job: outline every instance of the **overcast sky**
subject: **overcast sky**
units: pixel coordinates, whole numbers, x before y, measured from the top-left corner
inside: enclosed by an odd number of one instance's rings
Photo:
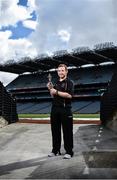
[[[44,53],[51,53],[57,50],[61,50],[66,49],[69,51],[77,47],[84,46],[88,46],[92,49],[95,44],[107,42],[114,42],[115,46],[117,43],[117,13],[116,9],[117,5],[117,0],[0,0],[0,64],[4,63],[11,59],[17,61],[22,57],[29,56],[33,58],[39,54]],[[5,85],[14,79],[18,75],[0,72],[0,79]]]

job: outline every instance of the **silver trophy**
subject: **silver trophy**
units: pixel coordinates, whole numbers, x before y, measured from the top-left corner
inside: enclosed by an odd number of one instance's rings
[[[49,72],[48,76],[49,86],[51,90],[53,88],[52,77],[52,76]]]

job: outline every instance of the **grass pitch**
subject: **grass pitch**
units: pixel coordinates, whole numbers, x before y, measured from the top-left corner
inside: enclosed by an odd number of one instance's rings
[[[50,114],[18,114],[18,117],[21,118],[46,118],[50,117]],[[100,116],[100,114],[73,114],[73,117],[76,118],[99,118]]]

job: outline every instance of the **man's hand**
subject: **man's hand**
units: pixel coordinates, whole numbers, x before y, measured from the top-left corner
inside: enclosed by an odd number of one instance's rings
[[[52,97],[56,94],[57,90],[53,88],[53,86],[51,82],[48,82],[47,85],[48,90],[49,90]]]
[[[47,85],[48,90],[51,91],[49,90],[53,88],[53,86],[51,82],[50,82],[48,82]]]
[[[50,93],[52,96],[56,95],[57,91],[56,89],[52,88],[50,89]]]

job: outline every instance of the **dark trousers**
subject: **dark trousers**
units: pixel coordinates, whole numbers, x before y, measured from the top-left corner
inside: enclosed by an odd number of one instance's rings
[[[72,115],[71,108],[61,107],[52,107],[51,114],[51,123],[52,139],[52,145],[53,147],[52,152],[56,154],[58,152],[60,152],[61,144],[61,124],[62,126],[63,134],[64,146],[66,153],[69,154],[73,155],[73,150],[72,152],[73,146],[73,119]]]

